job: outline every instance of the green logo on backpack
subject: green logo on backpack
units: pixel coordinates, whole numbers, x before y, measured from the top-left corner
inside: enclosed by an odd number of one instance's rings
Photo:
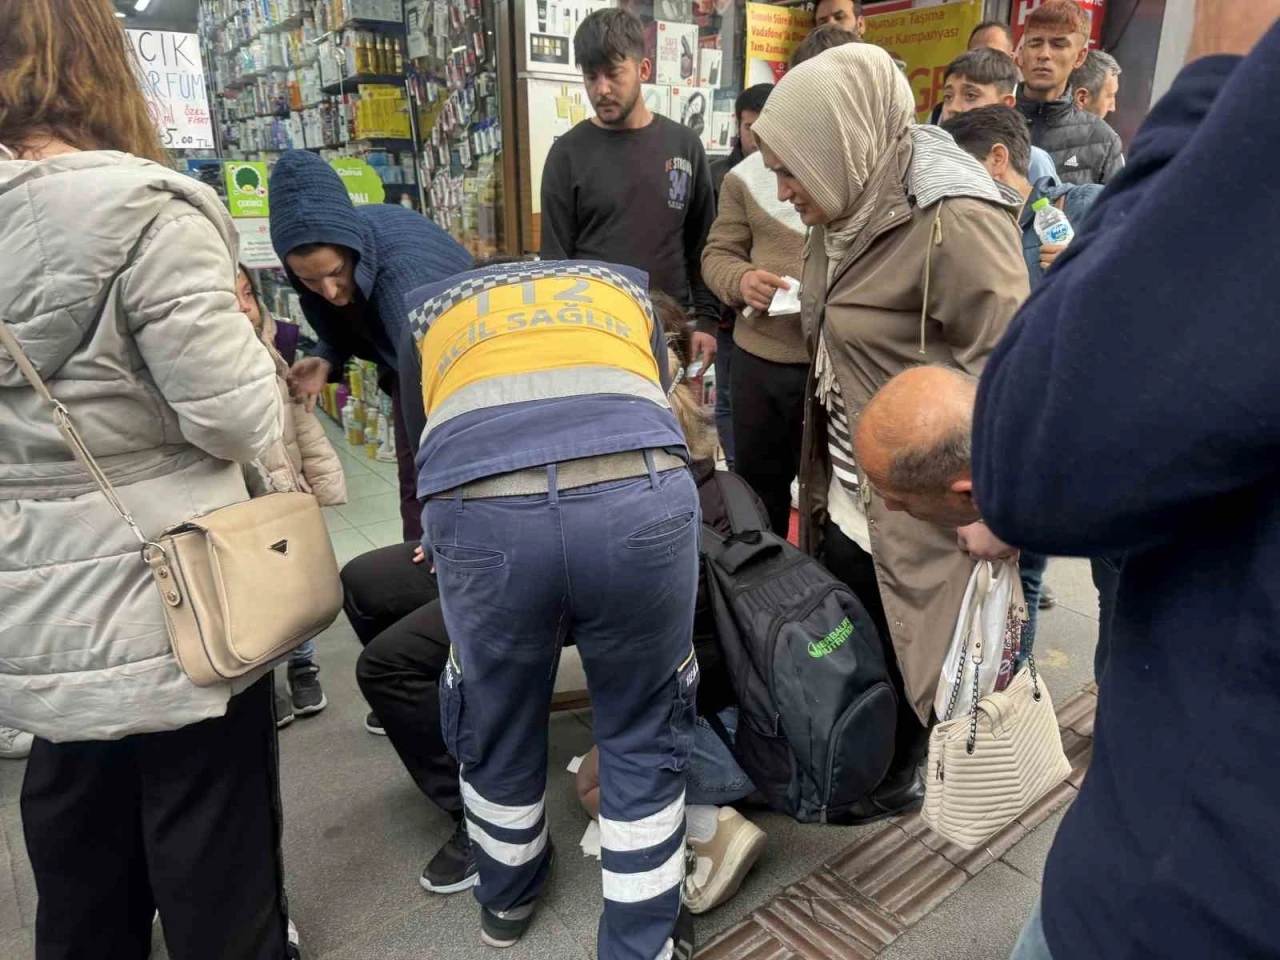
[[[826,656],[842,646],[854,632],[850,619],[845,617],[835,630],[828,634],[820,641],[808,643],[808,654],[814,658],[821,658]]]

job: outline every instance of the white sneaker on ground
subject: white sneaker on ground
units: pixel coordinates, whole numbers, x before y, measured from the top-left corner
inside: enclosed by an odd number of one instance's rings
[[[684,883],[683,900],[692,913],[701,914],[723,903],[736,893],[746,875],[762,853],[767,841],[767,834],[731,807],[719,808],[714,836],[707,840],[690,839],[688,845],[691,852],[689,872]]]
[[[31,752],[34,740],[33,735],[13,728],[0,726],[0,758],[13,759],[22,759],[28,757]]]

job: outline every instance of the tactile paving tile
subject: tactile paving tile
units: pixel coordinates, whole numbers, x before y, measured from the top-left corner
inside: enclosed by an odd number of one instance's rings
[[[932,833],[917,813],[891,819],[875,834],[849,847],[754,912],[750,918],[716,938],[696,954],[700,960],[870,960],[980,871],[1001,857],[1077,793],[1092,755],[1097,686],[1093,683],[1058,706],[1064,748],[1074,772],[975,851],[967,851]]]

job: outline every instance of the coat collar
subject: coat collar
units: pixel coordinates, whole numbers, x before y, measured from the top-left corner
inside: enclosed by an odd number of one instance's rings
[[[1073,113],[1076,109],[1074,99],[1069,92],[1054,100],[1044,101],[1033,100],[1025,95],[1025,84],[1020,84],[1017,91],[1017,104],[1019,109],[1029,121],[1044,120],[1059,120]]]

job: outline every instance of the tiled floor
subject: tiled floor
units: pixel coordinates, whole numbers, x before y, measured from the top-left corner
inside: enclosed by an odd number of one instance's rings
[[[434,898],[417,885],[423,863],[451,832],[450,820],[420,797],[385,739],[369,735],[362,727],[365,706],[352,673],[359,645],[343,617],[316,642],[329,708],[317,716],[301,720],[281,733],[281,774],[285,811],[285,858],[291,907],[310,960],[478,960],[496,955],[479,943],[477,906],[468,894]],[[547,806],[552,838],[561,853],[540,912],[526,939],[503,955],[503,960],[585,960],[594,956],[595,929],[601,906],[599,863],[581,856],[577,846],[586,822],[565,766],[591,746],[590,712],[559,713],[552,721]],[[1049,819],[953,897],[901,934],[883,955],[921,960],[968,957],[996,960],[1011,941],[1038,888],[1039,873],[1055,819]],[[698,940],[706,944],[852,845],[884,828],[808,827],[769,812],[747,811],[770,835],[766,851],[734,900],[698,920]],[[1089,680],[1097,614],[1086,563],[1055,560],[1047,577],[1063,599],[1059,608],[1043,616],[1038,647],[1044,675],[1060,703]],[[351,503],[325,512],[341,563],[377,546],[400,542],[395,467],[349,454],[334,425],[330,425],[347,469]],[[0,761],[0,960],[30,958],[36,896],[22,841],[18,802],[22,763]],[[821,889],[808,880],[803,896],[822,899]],[[760,953],[781,960],[801,953]],[[1000,900],[998,912],[985,907]]]
[[[347,477],[348,503],[337,507],[327,507],[323,510],[340,565],[373,548],[402,543],[396,464],[368,459],[344,442],[337,427],[323,417],[339,452]]]

